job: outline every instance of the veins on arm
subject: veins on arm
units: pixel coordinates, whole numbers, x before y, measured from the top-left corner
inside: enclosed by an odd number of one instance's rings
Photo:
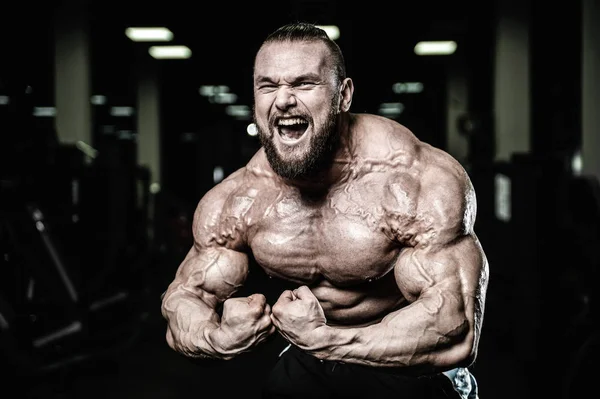
[[[407,315],[418,318],[409,324],[416,329],[412,332],[423,338],[415,348],[415,357],[419,358],[418,353],[429,354],[429,362],[436,364],[457,362],[471,363],[475,358],[481,327],[488,274],[486,257],[473,229],[476,211],[475,193],[465,172],[451,161],[441,167],[437,164],[425,170],[419,184],[414,184],[413,188],[418,194],[408,208],[413,212],[408,216],[399,216],[391,221],[404,221],[394,227],[406,229],[395,237],[405,246],[400,253],[395,270],[396,281],[402,293],[412,304],[398,312],[398,317],[393,316],[388,320],[393,324],[400,320],[405,324]]]
[[[243,236],[240,232],[240,223],[228,224],[230,212],[226,205],[230,198],[231,186],[235,186],[235,181],[225,181],[225,184],[218,186],[204,196],[197,207],[192,225],[194,244],[179,267],[163,298],[161,312],[168,322],[167,341],[172,348],[193,357],[210,357],[212,349],[207,341],[203,337],[206,329],[218,328],[220,321],[219,306],[239,289],[246,279],[248,272],[248,256],[243,250]]]
[[[474,213],[472,188],[466,176],[456,166],[444,167],[436,166],[425,167],[420,176],[405,174],[393,176],[388,185],[389,190],[384,201],[390,238],[398,243],[400,251],[393,270],[397,285],[409,304],[388,315],[379,323],[362,328],[334,330],[324,329],[327,339],[312,351],[318,357],[383,367],[406,367],[427,371],[437,371],[471,364],[475,359],[482,321],[488,274],[485,255],[473,230]]]

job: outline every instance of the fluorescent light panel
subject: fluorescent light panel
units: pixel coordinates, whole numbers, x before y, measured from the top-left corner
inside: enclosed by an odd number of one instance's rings
[[[55,117],[56,115],[56,108],[54,107],[34,107],[32,112],[33,116],[38,117]]]
[[[234,104],[237,100],[237,95],[234,93],[219,93],[212,96],[208,99],[211,103],[224,104]]]
[[[102,95],[92,95],[90,99],[91,104],[96,105],[102,105],[106,104],[107,100],[106,96]]]
[[[199,89],[199,90],[200,95],[207,97],[211,97],[222,93],[227,93],[231,90],[228,86],[224,85],[201,85]]]
[[[131,27],[126,29],[125,33],[127,37],[134,41],[138,42],[153,41],[171,41],[173,38],[173,33],[169,29],[162,27]]]
[[[230,116],[241,118],[250,118],[251,116],[251,109],[249,106],[245,105],[228,105],[225,110],[226,114]]]
[[[420,55],[448,55],[453,54],[456,50],[458,44],[454,41],[421,41],[415,45],[414,50],[415,54]]]
[[[400,115],[404,110],[404,104],[398,102],[394,102],[392,103],[384,103],[380,104],[378,112],[380,115],[392,117],[396,117]]]
[[[127,106],[114,106],[110,108],[110,115],[116,117],[128,117],[133,115],[134,111],[133,107]]]
[[[408,93],[420,93],[424,90],[424,86],[422,82],[398,82],[393,84],[392,89],[395,94]]]
[[[339,39],[340,35],[340,30],[338,26],[334,25],[317,25],[317,26],[325,31],[331,40],[335,40]]]
[[[191,57],[191,50],[186,46],[181,45],[177,46],[151,46],[149,49],[149,53],[153,58],[158,59],[186,59]]]

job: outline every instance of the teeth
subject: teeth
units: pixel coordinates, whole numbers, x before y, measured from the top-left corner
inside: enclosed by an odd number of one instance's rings
[[[294,118],[290,119],[280,120],[279,123],[280,126],[289,126],[301,124],[305,124],[305,122],[303,119],[299,118]]]

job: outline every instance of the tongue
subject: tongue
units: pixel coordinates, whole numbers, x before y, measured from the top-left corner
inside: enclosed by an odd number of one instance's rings
[[[283,138],[290,139],[297,139],[301,137],[305,131],[307,129],[303,126],[301,126],[295,125],[297,126],[284,127],[280,127],[280,133]]]

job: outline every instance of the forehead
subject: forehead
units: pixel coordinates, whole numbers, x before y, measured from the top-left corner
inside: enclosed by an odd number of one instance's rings
[[[303,41],[285,42],[274,42],[263,45],[256,56],[255,65],[255,76],[303,75],[309,73],[322,74],[331,70],[332,66],[332,59],[326,45],[319,41],[309,42]]]

